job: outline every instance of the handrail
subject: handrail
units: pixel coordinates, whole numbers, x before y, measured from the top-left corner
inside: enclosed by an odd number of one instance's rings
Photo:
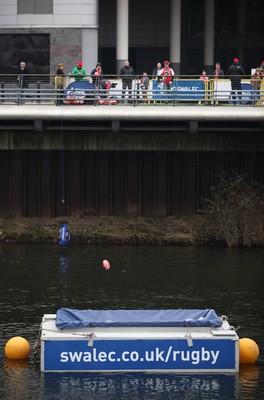
[[[254,88],[248,75],[240,77],[242,84],[241,90],[232,88],[231,80],[226,76],[216,79],[212,77],[204,81],[197,75],[188,75],[174,76],[170,83],[164,83],[161,76],[149,76],[149,87],[142,87],[140,83],[142,75],[136,75],[132,78],[132,82],[123,89],[122,80],[118,75],[106,75],[99,77],[89,75],[77,76],[70,74],[63,76],[52,74],[30,74],[17,76],[17,74],[0,74],[0,105],[7,104],[36,104],[40,105],[45,104],[63,105],[72,104],[111,105],[115,104],[122,105],[127,104],[135,106],[160,105],[208,105],[215,106],[222,105],[239,104],[250,106],[264,106],[264,78],[259,88]],[[95,85],[91,86],[94,81]]]

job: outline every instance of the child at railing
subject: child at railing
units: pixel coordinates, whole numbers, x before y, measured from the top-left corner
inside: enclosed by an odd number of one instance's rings
[[[146,102],[149,84],[149,79],[147,75],[147,72],[143,72],[143,75],[140,81],[140,87],[142,95],[143,102]]]
[[[208,85],[207,82],[209,79],[205,70],[204,71],[203,69],[202,74],[199,79],[204,81],[204,89],[208,89]],[[205,101],[207,96],[208,96],[208,92],[204,92],[205,94]],[[202,104],[202,101],[199,101],[198,103],[199,105]],[[207,102],[208,101],[203,102],[206,104]]]

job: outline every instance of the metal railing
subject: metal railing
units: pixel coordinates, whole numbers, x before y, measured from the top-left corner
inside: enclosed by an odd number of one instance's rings
[[[0,104],[19,105],[27,104],[36,105],[70,105],[83,104],[96,106],[101,105],[126,105],[141,106],[155,105],[164,106],[168,105],[172,106],[183,105],[209,106],[232,105],[241,104],[247,106],[264,106],[264,78],[261,82],[261,86],[257,89],[252,86],[249,78],[243,77],[241,89],[232,89],[231,81],[227,78],[202,80],[197,76],[176,76],[169,84],[165,84],[160,77],[149,76],[149,87],[142,87],[140,81],[142,76],[136,76],[124,87],[121,79],[115,75],[104,76],[102,80],[97,82],[90,75],[77,78],[71,75],[64,76],[46,75],[25,75],[19,78],[15,75],[0,75]]]

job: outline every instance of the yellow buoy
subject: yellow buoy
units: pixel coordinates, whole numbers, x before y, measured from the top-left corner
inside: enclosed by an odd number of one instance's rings
[[[24,338],[19,336],[17,336],[8,340],[8,341],[5,346],[5,351],[6,357],[10,359],[17,360],[25,359],[29,356],[30,352],[30,345],[28,341]]]
[[[240,364],[252,364],[256,362],[259,356],[259,348],[257,344],[254,340],[247,338],[243,338],[239,340],[239,358]]]

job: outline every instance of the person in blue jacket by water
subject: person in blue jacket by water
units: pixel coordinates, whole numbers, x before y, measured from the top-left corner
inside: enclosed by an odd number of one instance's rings
[[[70,243],[70,233],[68,229],[66,224],[62,224],[59,231],[59,242],[58,240],[59,245],[69,245]]]

